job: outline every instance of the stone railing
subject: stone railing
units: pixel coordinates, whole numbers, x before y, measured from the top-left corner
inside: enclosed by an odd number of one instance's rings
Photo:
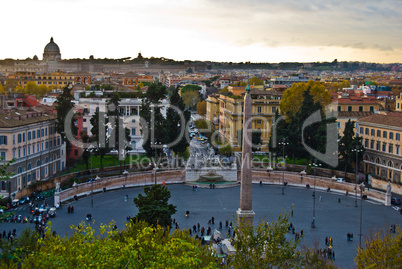
[[[184,182],[185,178],[185,170],[171,169],[173,170],[158,170],[156,175],[154,171],[128,173],[127,176],[123,175],[115,176],[104,178],[91,182],[87,182],[80,184],[76,184],[71,188],[60,192],[60,201],[65,201],[71,199],[76,195],[79,196],[88,195],[92,192],[101,192],[105,189],[108,190],[121,188],[123,186],[128,187],[140,185],[150,185],[155,183],[159,184],[163,182],[169,183]]]
[[[355,195],[355,189],[356,185],[353,183],[339,182],[334,178],[306,175],[301,175],[301,173],[291,172],[271,171],[268,173],[266,169],[253,169],[252,177],[254,182],[262,181],[264,183],[282,184],[283,181],[288,183],[290,185],[304,186],[309,185],[312,189],[315,183],[316,188],[322,189],[326,189],[330,188],[331,191],[335,191],[344,193],[353,196]],[[385,200],[385,192],[378,191],[373,189],[365,188],[363,195],[367,195],[367,198],[375,200],[384,204]],[[358,196],[360,196],[359,185],[357,189],[359,191]]]

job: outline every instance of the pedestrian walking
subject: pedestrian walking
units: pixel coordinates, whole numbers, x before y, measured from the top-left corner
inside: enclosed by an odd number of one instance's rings
[[[228,227],[228,220],[226,220],[225,223],[225,227]]]
[[[291,215],[293,218],[293,208],[291,211]]]
[[[328,237],[326,237],[325,240],[325,245],[328,245]]]
[[[222,221],[220,221],[219,226],[220,230],[222,227]]]
[[[193,232],[196,233],[197,231],[196,225],[193,225]]]
[[[200,224],[198,222],[197,225],[198,231],[200,231]]]
[[[260,181],[260,187],[262,187],[262,181]]]
[[[213,225],[214,223],[214,219],[213,215],[211,219],[212,223]]]
[[[300,232],[301,237],[303,237],[304,232],[302,228]]]
[[[229,238],[231,235],[231,230],[229,226],[228,232]]]

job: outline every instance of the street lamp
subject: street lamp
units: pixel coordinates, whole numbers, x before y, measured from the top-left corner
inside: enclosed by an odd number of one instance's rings
[[[322,165],[315,162],[318,161],[315,158],[315,161],[312,165],[314,168],[314,181],[313,198],[313,219],[311,225],[312,229],[313,228],[317,227],[315,225],[315,208],[316,192],[316,188],[315,190],[316,184],[316,169],[319,165],[320,166]]]
[[[154,142],[155,146],[155,158],[154,162],[155,160],[154,165],[154,183],[156,186],[157,182],[157,168],[158,170],[157,165],[157,146],[155,145],[161,145],[161,142]]]
[[[359,247],[361,250],[361,245],[362,229],[362,211],[363,199],[364,183],[361,183],[360,187],[361,195],[361,199],[360,216],[360,222],[359,239]]]
[[[289,144],[288,142],[285,142],[285,138],[283,138],[283,141],[278,143],[278,144],[282,145],[283,149],[283,169],[282,186],[282,195],[284,195],[284,191],[285,185],[284,180],[285,164],[285,146]]]
[[[123,174],[125,177],[124,187],[125,187],[127,178],[129,173],[126,169],[123,173]]]
[[[359,149],[360,144],[356,144],[355,147],[356,148],[351,150],[356,153],[356,158],[355,171],[356,175],[355,182],[355,207],[357,207],[357,195],[358,189],[357,191],[358,177],[358,153],[363,151],[363,149]]]

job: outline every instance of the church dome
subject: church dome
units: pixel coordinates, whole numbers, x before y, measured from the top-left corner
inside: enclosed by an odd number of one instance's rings
[[[43,56],[43,60],[48,61],[56,61],[61,60],[61,55],[59,47],[55,42],[54,42],[53,37],[49,40],[51,41],[45,46]]]
[[[48,52],[55,52],[60,53],[60,51],[59,47],[55,42],[54,44],[53,36],[50,40],[50,41],[45,47],[44,51],[45,53]]]

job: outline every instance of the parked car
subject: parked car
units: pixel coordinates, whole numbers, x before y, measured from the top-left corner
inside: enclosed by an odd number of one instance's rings
[[[400,199],[396,197],[392,197],[391,200],[391,204],[394,205],[401,205],[401,200]]]
[[[24,204],[28,202],[29,202],[29,198],[26,196],[24,196],[19,199],[19,204]]]
[[[55,207],[51,207],[49,211],[49,217],[51,217],[51,218],[56,216],[56,208]]]

